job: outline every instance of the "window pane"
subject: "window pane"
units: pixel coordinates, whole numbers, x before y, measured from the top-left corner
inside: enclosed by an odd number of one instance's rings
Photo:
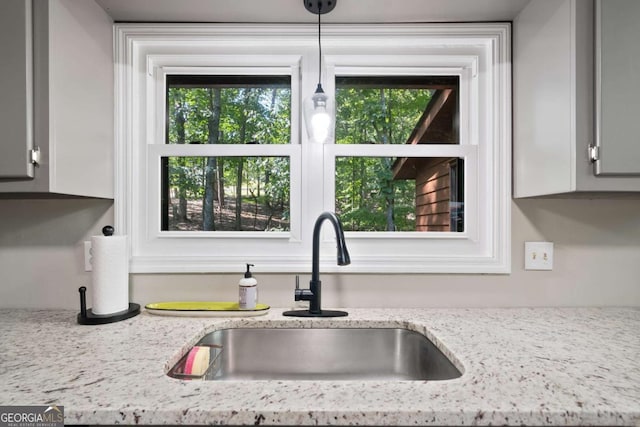
[[[407,76],[378,76],[376,77],[336,77],[336,144],[459,144],[458,93],[459,77]]]
[[[291,76],[206,76],[172,75],[167,77],[167,107],[166,142],[172,144],[290,144],[291,91]]]
[[[256,157],[162,157],[162,227],[162,231],[288,231],[290,226],[290,166],[288,157]]]
[[[349,157],[336,157],[336,191],[335,206],[346,230],[353,231],[451,231],[460,232],[464,231],[464,170],[463,158],[438,158],[416,157],[391,158],[387,157]]]

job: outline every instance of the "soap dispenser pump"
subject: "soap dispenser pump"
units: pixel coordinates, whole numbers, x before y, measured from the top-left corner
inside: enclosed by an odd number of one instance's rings
[[[256,309],[257,299],[257,281],[252,275],[250,268],[255,265],[247,263],[246,266],[246,271],[243,278],[239,282],[239,309],[252,310]]]

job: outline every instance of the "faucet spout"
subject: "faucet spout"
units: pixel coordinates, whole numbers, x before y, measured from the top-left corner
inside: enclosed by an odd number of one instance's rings
[[[347,249],[342,225],[336,214],[332,212],[323,212],[317,219],[315,223],[313,234],[312,270],[312,280],[319,280],[319,259],[320,233],[324,220],[328,220],[333,224],[337,242],[337,264],[341,266],[348,265],[350,264],[350,256]]]
[[[295,296],[295,301],[304,300],[309,300],[309,310],[297,310],[284,312],[283,315],[287,316],[308,317],[334,317],[345,316],[349,313],[343,311],[327,310],[322,310],[321,305],[321,282],[319,276],[320,232],[324,221],[327,220],[333,224],[337,242],[337,264],[341,266],[350,264],[350,256],[346,246],[342,224],[336,214],[332,212],[323,212],[317,219],[314,226],[312,246],[312,274],[309,289],[296,289]]]

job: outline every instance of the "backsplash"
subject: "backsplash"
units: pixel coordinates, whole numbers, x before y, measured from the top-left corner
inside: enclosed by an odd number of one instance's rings
[[[342,275],[322,274],[324,307],[440,307],[515,306],[640,306],[640,200],[527,199],[512,203],[512,273],[508,275],[419,274],[415,275]],[[102,225],[113,222],[112,202],[104,200],[78,199],[74,200],[0,200],[0,269],[2,276],[0,291],[0,307],[78,309],[78,286],[90,287],[91,274],[84,271],[82,242],[100,231]],[[237,282],[243,266],[239,266],[238,274],[148,274],[131,276],[131,300],[140,303],[171,300],[236,300]],[[293,305],[294,274],[263,274],[256,264],[255,275],[259,282],[259,300],[275,307],[289,307]],[[554,271],[525,271],[523,265],[524,241],[551,241],[555,243]],[[299,278],[305,287],[310,275],[305,273]]]

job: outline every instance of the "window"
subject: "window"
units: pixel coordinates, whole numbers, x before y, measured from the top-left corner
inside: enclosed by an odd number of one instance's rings
[[[117,50],[116,227],[130,236],[132,272],[236,271],[246,262],[253,262],[263,272],[303,272],[311,270],[311,237],[314,220],[324,210],[335,211],[342,219],[353,264],[337,269],[331,232],[323,235],[321,265],[322,271],[410,273],[419,272],[500,273],[509,272],[510,158],[510,69],[509,24],[383,25],[326,26],[323,32],[323,87],[335,100],[335,139],[324,144],[310,142],[303,131],[302,100],[313,93],[318,76],[316,27],[268,25],[205,25],[117,24]]]
[[[162,172],[162,209],[161,231],[289,231],[289,218],[290,170],[288,157],[182,157],[161,157]],[[239,145],[290,144],[291,120],[291,76],[255,76],[187,75],[166,75],[166,144],[216,144]]]
[[[289,195],[290,170],[288,157],[238,157],[162,157],[162,210],[161,231],[261,231],[276,232],[289,230],[289,212],[290,208]]]
[[[451,186],[449,165],[454,159],[450,158],[408,157],[337,157],[336,164],[335,208],[347,230],[354,231],[463,231],[464,220],[461,209],[463,201],[464,180],[455,181],[455,187]],[[382,76],[348,77],[337,76],[336,81],[336,144],[363,144],[378,145],[401,144],[415,146],[419,144],[459,144],[459,113],[458,104],[459,78],[455,76]],[[452,210],[460,211],[459,226],[450,227]]]

